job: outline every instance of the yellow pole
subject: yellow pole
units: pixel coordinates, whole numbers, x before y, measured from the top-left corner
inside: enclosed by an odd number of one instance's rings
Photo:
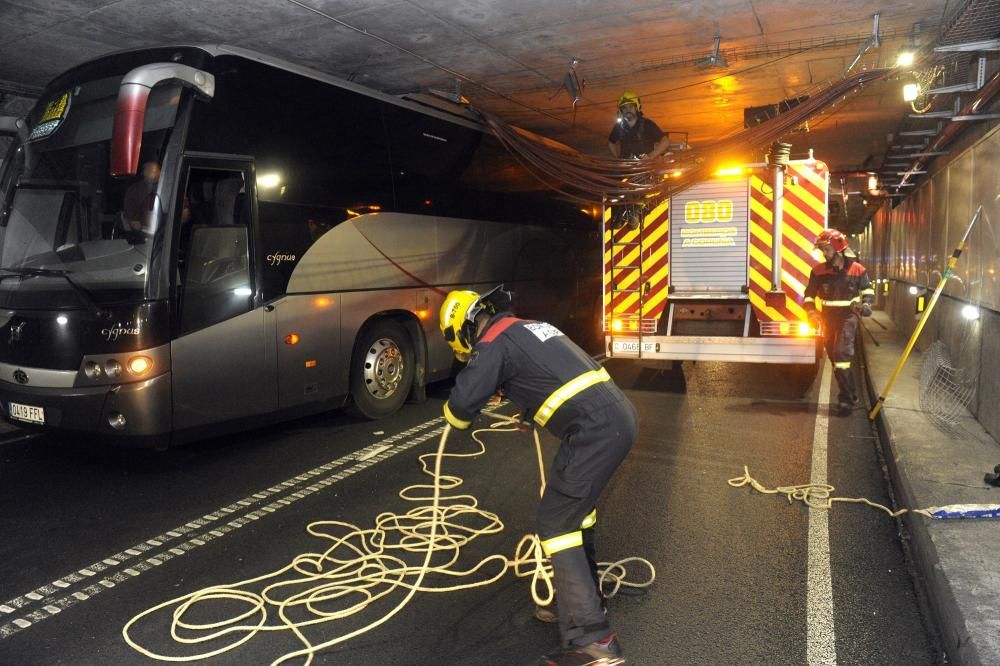
[[[926,308],[916,326],[894,370],[869,414],[869,419],[873,421],[881,409],[886,397],[902,369],[937,301],[947,282],[953,273],[956,264],[962,252],[966,246],[966,242],[982,211],[982,206],[980,206],[973,217],[964,235],[947,263],[947,267],[932,296]]]

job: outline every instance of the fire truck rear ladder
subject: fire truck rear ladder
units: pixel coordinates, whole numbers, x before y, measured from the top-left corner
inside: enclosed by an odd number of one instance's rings
[[[643,271],[643,264],[645,213],[641,204],[636,204],[639,217],[638,235],[637,240],[622,242],[615,242],[612,235],[610,268],[611,292],[611,320],[619,319],[622,324],[622,332],[627,334],[630,341],[635,340],[633,333],[637,336],[638,345],[634,353],[634,358],[642,358],[643,313],[646,288]],[[633,315],[626,313],[616,314],[614,310],[615,297],[619,294],[633,294],[637,294],[637,313]],[[639,274],[636,284],[638,288],[624,289],[617,288],[618,270],[627,271],[638,270]],[[637,265],[615,263],[619,249],[623,261],[630,248],[638,248]],[[623,356],[633,356],[633,351],[621,351],[616,354]],[[611,330],[612,350],[614,343],[615,331],[612,323]]]

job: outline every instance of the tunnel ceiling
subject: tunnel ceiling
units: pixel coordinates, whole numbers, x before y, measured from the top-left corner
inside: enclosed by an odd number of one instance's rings
[[[905,45],[933,46],[969,3],[996,4],[995,0],[839,0],[707,0],[700,2],[665,2],[661,0],[149,0],[0,0],[0,91],[35,93],[62,69],[111,51],[170,43],[226,43],[258,50],[394,94],[457,89],[471,102],[512,122],[586,151],[606,154],[606,136],[615,117],[615,100],[625,88],[641,95],[644,111],[664,129],[687,133],[691,145],[703,145],[744,128],[744,110],[812,93],[842,76],[860,52],[865,51],[852,71],[890,66]],[[888,134],[899,131],[911,109],[901,98],[902,81],[897,77],[846,96],[791,139],[798,150],[810,148],[837,173],[876,168],[885,158]],[[575,108],[566,81],[574,59],[579,98]],[[878,46],[869,45],[877,11],[880,38]],[[713,58],[714,35],[719,34],[719,48]]]

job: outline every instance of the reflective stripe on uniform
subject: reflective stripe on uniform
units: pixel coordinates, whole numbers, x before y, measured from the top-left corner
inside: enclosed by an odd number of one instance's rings
[[[581,529],[587,529],[592,527],[596,525],[597,519],[597,513],[595,508],[593,511],[586,516],[583,520],[581,524]]]
[[[827,300],[820,300],[820,303],[825,307],[847,307],[851,306],[854,301],[850,300],[837,301]]]
[[[546,399],[538,409],[533,420],[540,426],[545,426],[547,422],[559,407],[567,401],[582,391],[591,386],[607,381],[611,379],[605,368],[586,372],[571,380],[555,391]]]
[[[851,361],[845,361],[843,362],[834,362],[833,365],[835,369],[850,369],[851,365]]]
[[[564,550],[575,547],[582,547],[583,543],[582,533],[579,531],[569,533],[552,538],[541,542],[541,545],[546,555],[550,556],[555,553]]]
[[[446,420],[453,427],[462,430],[466,429],[471,425],[471,421],[465,421],[460,419],[453,414],[450,409],[447,402],[446,402],[443,409]]]

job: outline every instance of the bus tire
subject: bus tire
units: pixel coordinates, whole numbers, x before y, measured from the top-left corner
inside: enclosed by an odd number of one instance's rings
[[[412,386],[415,368],[414,352],[410,338],[402,326],[392,320],[384,319],[362,331],[358,339],[351,362],[350,383],[351,402],[347,411],[357,417],[375,420],[393,414],[401,408]]]

